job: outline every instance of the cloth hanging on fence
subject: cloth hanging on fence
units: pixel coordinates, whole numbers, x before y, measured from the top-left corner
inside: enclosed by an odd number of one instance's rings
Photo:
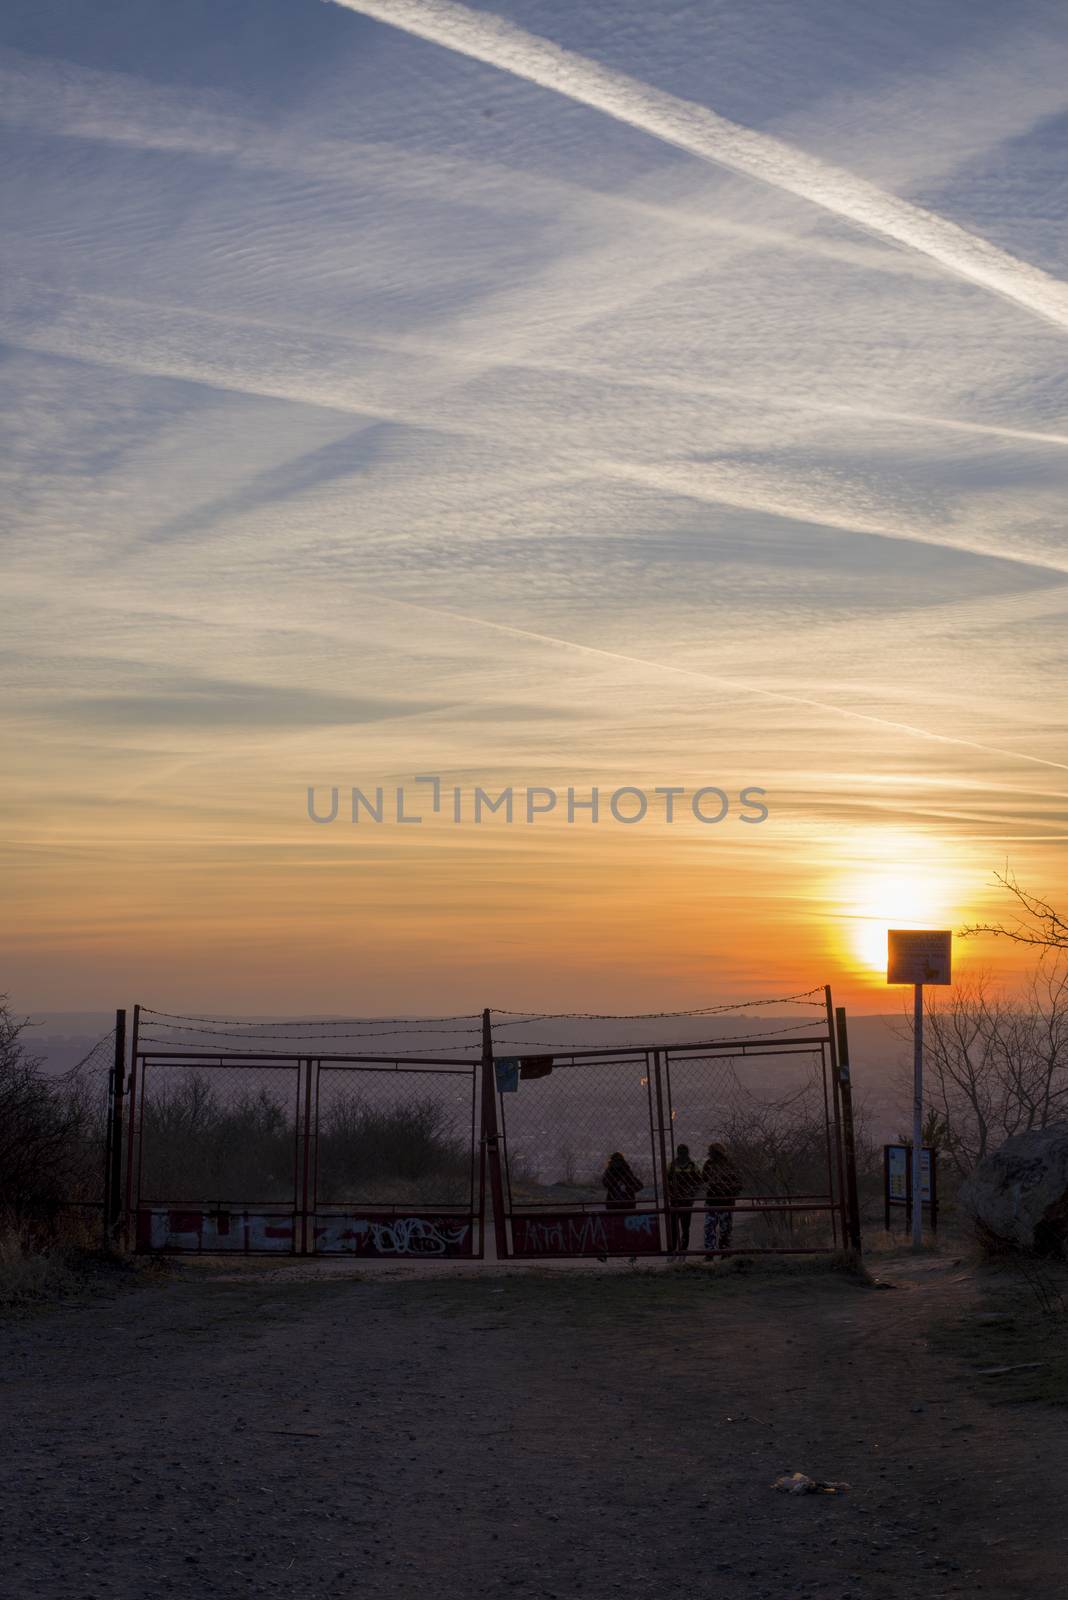
[[[520,1064],[520,1077],[525,1080],[539,1078],[547,1076],[552,1072],[554,1064],[554,1056],[522,1057]]]

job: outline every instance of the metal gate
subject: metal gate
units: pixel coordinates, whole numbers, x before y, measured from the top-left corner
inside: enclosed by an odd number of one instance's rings
[[[860,1245],[845,1018],[826,993],[825,1022],[696,1043],[553,1051],[551,1055],[494,1056],[491,1013],[483,1013],[480,1059],[182,1049],[160,1042],[139,1046],[135,1011],[126,1132],[125,1211],[127,1240],[139,1251],[484,1259],[490,1235],[496,1260],[813,1252]],[[729,1199],[713,1188],[708,1145],[724,1149],[735,1181]],[[625,1199],[605,1185],[605,1168],[613,1154],[631,1177]],[[681,1198],[678,1169],[684,1145],[690,1148],[692,1191]]]
[[[129,1106],[126,1213],[129,1235],[137,1251],[476,1258],[484,1253],[483,1160],[478,1099],[479,1063],[452,1060],[135,1049]]]
[[[589,1050],[497,1063],[497,1101],[503,1158],[503,1226],[498,1233],[498,1253],[519,1258],[693,1256],[708,1254],[803,1253],[833,1250],[860,1236],[849,1211],[841,1099],[843,1088],[833,1030],[608,1051]],[[723,1203],[708,1187],[709,1144],[721,1146],[738,1175],[740,1193]],[[669,1172],[684,1145],[703,1180],[693,1186],[692,1203],[679,1203],[679,1183],[669,1183]],[[610,1200],[607,1167],[613,1156],[621,1156],[635,1186],[631,1201]]]

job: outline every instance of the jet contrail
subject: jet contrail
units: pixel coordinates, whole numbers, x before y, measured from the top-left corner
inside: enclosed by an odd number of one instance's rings
[[[750,694],[767,701],[811,709],[926,740],[970,749],[990,755],[1039,765],[1056,770],[1068,771],[1068,764],[1018,751],[992,746],[959,736],[941,734],[907,723],[781,690],[766,689],[742,680],[709,672],[705,670],[639,657],[518,626],[382,594],[364,592],[367,597],[423,614],[479,627],[509,636],[562,648],[574,653],[682,677],[738,692]]]
[[[492,14],[476,11],[450,0],[330,0],[339,5],[498,68],[601,111],[699,157],[795,195],[934,260],[961,278],[975,283],[1061,327],[1068,328],[1068,285],[939,215],[911,203],[842,168],[831,165],[774,136],[742,126],[701,105],[661,91],[532,34]]]

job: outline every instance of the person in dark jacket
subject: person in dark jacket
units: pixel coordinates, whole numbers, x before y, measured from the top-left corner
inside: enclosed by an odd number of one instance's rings
[[[694,1202],[703,1182],[701,1170],[691,1156],[687,1144],[680,1144],[667,1172],[667,1194],[669,1210],[669,1258],[682,1255],[688,1250]]]
[[[606,1190],[606,1210],[633,1210],[635,1206],[635,1197],[638,1191],[645,1186],[629,1165],[622,1153],[617,1151],[611,1154],[601,1180]]]
[[[705,1239],[706,1259],[712,1259],[715,1254],[730,1249],[733,1226],[734,1206],[742,1188],[742,1178],[722,1145],[713,1143],[708,1146],[707,1155],[702,1170],[702,1178],[706,1186]]]

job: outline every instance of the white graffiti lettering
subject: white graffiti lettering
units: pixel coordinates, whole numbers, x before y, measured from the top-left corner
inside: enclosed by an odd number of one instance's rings
[[[470,1231],[470,1224],[452,1227],[418,1218],[399,1218],[387,1223],[371,1222],[356,1222],[354,1232],[365,1233],[369,1228],[375,1253],[401,1255],[441,1255],[461,1252]]]

